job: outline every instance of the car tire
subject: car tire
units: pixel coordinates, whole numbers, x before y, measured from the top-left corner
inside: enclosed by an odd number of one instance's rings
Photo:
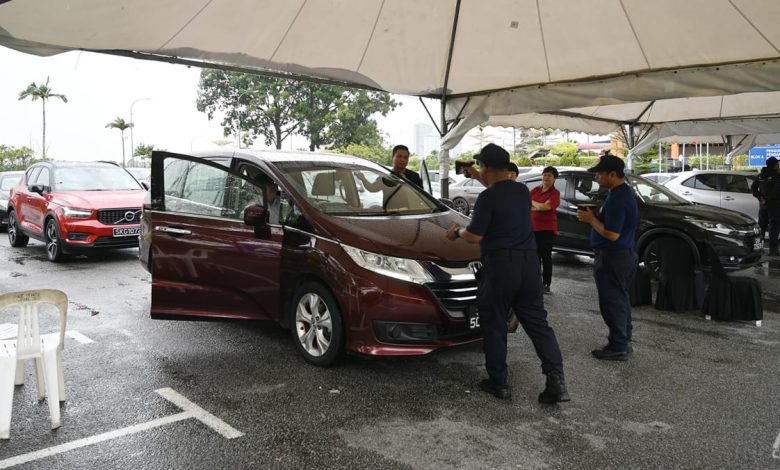
[[[14,210],[10,210],[8,214],[8,224],[7,231],[10,245],[14,247],[26,247],[29,241],[29,237],[21,232],[21,230],[19,227],[17,218]]]
[[[647,246],[643,251],[642,260],[653,278],[658,280],[662,267],[658,247],[668,242],[669,240],[678,237],[659,237],[650,241]],[[696,258],[694,252],[694,260]]]
[[[47,258],[52,262],[61,262],[66,258],[63,250],[63,243],[60,235],[60,231],[55,219],[53,218],[49,218],[46,223],[44,234]]]
[[[455,210],[464,214],[468,216],[470,211],[469,203],[465,199],[460,197],[453,198],[453,203]]]
[[[344,347],[344,330],[340,310],[330,291],[318,282],[307,282],[298,287],[293,297],[291,304],[290,321],[292,337],[297,348],[307,362],[318,366],[325,367],[335,364],[343,357]]]

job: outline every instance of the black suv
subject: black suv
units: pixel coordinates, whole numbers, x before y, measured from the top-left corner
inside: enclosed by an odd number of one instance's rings
[[[759,264],[763,248],[763,240],[758,236],[759,228],[751,217],[731,210],[692,204],[652,181],[633,175],[626,175],[626,182],[636,193],[639,209],[640,221],[637,233],[637,252],[640,259],[656,273],[659,268],[658,247],[665,237],[677,237],[687,242],[699,266],[709,267],[707,245],[712,246],[726,269],[743,269]],[[559,232],[554,247],[555,251],[592,255],[590,244],[590,225],[577,220],[577,203],[603,203],[608,191],[596,182],[596,175],[583,170],[562,170],[554,185],[561,192],[561,203],[557,211]],[[541,174],[523,174],[517,179],[531,188],[541,184]]]

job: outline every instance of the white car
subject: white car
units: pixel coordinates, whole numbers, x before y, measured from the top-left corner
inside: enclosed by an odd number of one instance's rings
[[[431,192],[433,196],[437,198],[441,196],[440,175],[438,170],[429,170],[429,174],[431,186]],[[465,179],[465,176],[456,174],[452,171],[448,177],[448,181],[449,187],[451,187],[461,180]]]
[[[645,173],[645,174],[638,175],[642,177],[650,180],[662,185],[664,185],[668,182],[678,177],[681,173]]]
[[[741,172],[724,170],[706,171],[695,170],[677,173],[675,178],[665,183],[664,186],[675,193],[691,202],[729,209],[744,213],[758,220],[758,202],[752,195],[750,187],[757,176],[755,172]]]

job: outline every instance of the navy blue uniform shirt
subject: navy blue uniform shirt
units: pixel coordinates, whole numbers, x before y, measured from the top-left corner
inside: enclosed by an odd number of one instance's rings
[[[629,249],[635,247],[635,236],[639,218],[638,207],[635,194],[628,184],[624,183],[610,190],[606,199],[596,217],[604,223],[605,229],[612,232],[620,233],[620,237],[614,242],[600,235],[595,229],[591,229],[591,244],[593,248],[606,250]]]
[[[468,232],[478,235],[483,236],[480,245],[482,255],[494,250],[515,249],[523,249],[536,250],[536,244],[531,221],[531,200],[529,191],[524,184],[506,180],[494,184],[480,193],[474,207],[471,222],[467,228]]]

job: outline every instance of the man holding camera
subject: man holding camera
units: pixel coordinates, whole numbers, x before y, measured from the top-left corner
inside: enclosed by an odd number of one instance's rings
[[[578,219],[591,225],[591,244],[595,252],[594,273],[601,315],[609,329],[608,344],[600,349],[593,350],[592,355],[598,359],[606,360],[625,361],[631,352],[632,325],[629,289],[635,276],[638,259],[634,250],[635,244],[635,236],[639,218],[638,206],[634,192],[625,182],[624,163],[621,158],[605,153],[596,166],[587,170],[596,174],[599,185],[609,190],[608,196],[597,213],[590,208],[578,209]]]

